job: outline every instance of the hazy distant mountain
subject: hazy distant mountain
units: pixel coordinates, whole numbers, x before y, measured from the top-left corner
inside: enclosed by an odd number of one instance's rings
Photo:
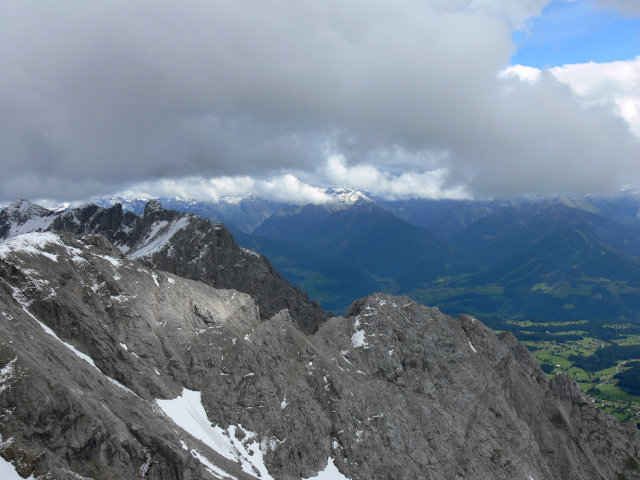
[[[246,233],[250,233],[265,220],[282,208],[283,204],[265,199],[258,195],[249,194],[242,197],[223,197],[218,201],[197,200],[189,197],[160,197],[156,199],[167,209],[196,214],[205,219],[210,219],[213,223],[220,222],[229,228]],[[124,211],[130,211],[138,215],[142,214],[148,199],[127,199],[115,196],[97,198],[93,203],[107,208],[121,202]]]
[[[604,244],[636,256],[640,255],[640,236],[617,222],[586,210],[567,205],[563,202],[547,202],[540,204],[524,205],[501,208],[479,220],[451,240],[475,262],[492,268],[512,256],[525,251],[548,235],[570,228],[582,232],[591,242]]]
[[[389,211],[404,219],[409,223],[421,227],[442,239],[449,240],[463,231],[477,221],[493,213],[500,208],[508,205],[512,202],[488,199],[484,200],[440,200],[418,199],[395,200],[375,199],[379,204]]]
[[[420,291],[412,292],[424,302],[436,302],[448,313],[470,311],[478,315],[505,318],[528,316],[557,321],[572,319],[625,319],[636,322],[640,319],[640,238],[629,226],[591,212],[597,211],[589,201],[582,205],[571,202],[554,200],[536,204],[502,208],[475,223],[455,238],[454,242],[473,259],[488,268],[483,273],[449,280],[438,285],[424,285]]]
[[[281,241],[240,232],[234,232],[234,239],[244,247],[249,248],[266,256],[281,275],[289,282],[300,287],[309,294],[311,298],[319,303],[323,309],[339,314],[343,314],[355,299],[360,298],[373,291],[384,290],[385,284],[376,280],[372,276],[345,263],[321,255],[316,251],[294,243]]]
[[[632,190],[609,196],[526,196],[509,200],[489,199],[454,201],[413,200],[375,201],[365,192],[345,187],[325,191],[335,201],[322,205],[284,205],[267,201],[258,196],[225,197],[214,203],[185,198],[163,199],[163,205],[179,211],[190,212],[228,225],[242,244],[269,256],[280,273],[293,284],[305,289],[328,310],[343,312],[352,301],[370,291],[409,293],[431,304],[433,299],[449,313],[471,312],[506,317],[525,313],[546,316],[604,314],[635,318],[634,275],[640,252],[640,192]],[[105,197],[102,203],[122,202],[124,210],[142,213],[146,200]],[[576,231],[585,238],[583,242],[575,236]],[[484,268],[482,274],[468,276]],[[245,236],[246,231],[258,236]]]
[[[149,199],[143,198],[137,198],[135,199],[131,198],[127,199],[119,196],[102,196],[104,197],[93,198],[90,203],[107,208],[119,203],[121,204],[124,212],[131,212],[137,215],[142,214]]]
[[[635,232],[640,233],[640,189],[628,189],[617,195],[597,196],[591,196],[585,197],[593,207],[597,213],[604,217],[614,220],[634,230]]]
[[[352,203],[342,203],[335,205],[307,205],[301,208],[281,211],[267,220],[254,231],[255,235],[296,243],[312,249],[320,254],[386,280],[392,288],[407,288],[416,283],[435,279],[441,276],[458,274],[471,271],[473,267],[457,248],[443,241],[421,228],[410,224],[389,212],[368,198],[358,198]]]

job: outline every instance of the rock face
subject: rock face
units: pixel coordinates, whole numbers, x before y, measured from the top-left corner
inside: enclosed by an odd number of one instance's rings
[[[266,257],[241,247],[234,241],[231,233],[221,224],[212,225],[209,221],[192,214],[163,209],[160,203],[154,200],[148,202],[142,215],[138,216],[130,212],[124,213],[120,203],[109,209],[90,204],[56,215],[25,200],[20,200],[0,212],[0,238],[9,238],[18,233],[49,230],[68,231],[78,234],[90,233],[103,235],[129,258],[136,258],[148,266],[211,285],[217,288],[232,288],[251,295],[259,306],[261,318],[266,319],[287,308],[300,328],[307,333],[313,333],[328,316],[318,305],[310,301],[306,293],[297,287],[291,285],[278,274]]]
[[[345,317],[331,318],[313,336],[303,333],[285,310],[263,321],[251,296],[154,270],[134,258],[126,257],[103,236],[47,232],[17,236],[0,244],[0,454],[24,476],[43,478],[147,478],[151,479],[248,478],[300,479],[313,477],[330,462],[348,479],[607,479],[639,479],[640,437],[637,428],[622,423],[590,404],[568,376],[548,381],[532,355],[510,333],[497,337],[477,319],[463,315],[456,319],[402,297],[375,294],[355,302]],[[165,400],[195,398],[190,419],[203,407],[208,419],[194,427],[169,413],[182,428],[166,416]],[[214,443],[211,423],[222,433]],[[144,216],[163,212],[150,207]],[[223,442],[236,446],[224,451]],[[199,436],[199,428],[212,436]]]
[[[40,231],[48,229],[54,218],[54,213],[27,200],[22,199],[13,203],[0,211],[0,239],[2,239],[33,231]]]

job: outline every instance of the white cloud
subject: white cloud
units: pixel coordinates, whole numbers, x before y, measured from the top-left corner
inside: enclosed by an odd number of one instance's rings
[[[329,203],[334,200],[324,193],[325,189],[312,186],[301,181],[291,174],[288,174],[257,182],[256,191],[265,197],[277,201],[302,204],[311,203]]]
[[[271,200],[296,204],[319,203],[328,203],[334,200],[324,193],[325,188],[313,186],[303,182],[293,175],[286,174],[265,179],[258,179],[247,176],[205,178],[194,176],[181,178],[163,179],[137,183],[115,194],[124,198],[134,198],[179,197],[218,202],[221,197],[228,196],[240,197],[250,193],[256,193]]]
[[[533,84],[496,76],[513,55],[512,32],[537,13],[549,0],[410,0],[393,3],[383,0],[301,2],[297,0],[264,0],[257,2],[192,1],[181,3],[151,0],[94,2],[63,0],[55,3],[9,0],[0,3],[0,61],[4,72],[0,88],[0,203],[22,197],[84,198],[147,183],[149,187],[213,196],[251,188],[277,195],[322,200],[315,190],[295,183],[289,174],[308,186],[325,183],[326,144],[345,159],[343,176],[390,194],[454,195],[459,184],[476,193],[517,193],[551,189],[580,191],[613,188],[629,176],[640,152],[640,144],[611,112],[611,104],[628,119],[636,114],[635,92],[625,96],[620,92],[615,101],[580,104],[565,85],[545,71]],[[535,72],[521,67],[510,73],[533,81]]]
[[[505,79],[512,78],[516,78],[521,81],[525,81],[531,84],[535,83],[540,79],[542,72],[539,68],[525,66],[519,65],[515,65],[508,67],[499,73],[499,78]]]
[[[448,179],[449,171],[445,168],[439,168],[423,172],[406,172],[398,175],[394,175],[386,171],[382,171],[371,165],[361,164],[347,167],[345,158],[339,155],[329,157],[323,171],[323,175],[331,185],[346,185],[369,192],[375,195],[385,196],[391,198],[417,198],[440,199],[444,198],[457,199],[469,198],[469,192],[462,186],[447,187],[446,183]]]
[[[640,137],[640,56],[633,60],[597,64],[593,62],[585,64],[568,65],[553,68],[549,71],[560,81],[570,86],[575,93],[589,104],[610,106],[623,118],[629,123],[631,129],[636,136]]]
[[[626,121],[631,131],[640,139],[640,56],[633,60],[599,63],[571,64],[552,68],[547,71],[560,82],[569,86],[574,94],[582,101],[585,106],[598,106],[610,109]],[[516,65],[508,67],[500,72],[498,77],[505,80],[516,79],[533,85],[542,78],[543,71],[536,68]]]

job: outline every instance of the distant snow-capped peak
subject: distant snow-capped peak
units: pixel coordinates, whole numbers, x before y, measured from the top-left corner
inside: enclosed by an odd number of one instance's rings
[[[331,188],[327,189],[325,193],[337,199],[339,203],[343,203],[349,205],[354,204],[359,201],[372,202],[374,201],[363,192],[359,190],[343,186],[336,188]]]
[[[226,196],[220,197],[219,203],[221,204],[234,205],[238,205],[246,201],[250,201],[261,200],[262,198],[261,196],[250,193],[240,197]]]

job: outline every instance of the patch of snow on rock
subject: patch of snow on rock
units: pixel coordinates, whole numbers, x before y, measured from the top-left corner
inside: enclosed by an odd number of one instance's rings
[[[365,333],[364,330],[358,330],[352,335],[351,340],[352,346],[355,348],[360,347],[364,347],[368,346],[368,344],[365,337]]]
[[[243,470],[253,475],[258,471],[261,479],[274,480],[269,474],[264,463],[263,456],[259,443],[251,440],[255,438],[255,433],[246,431],[240,426],[231,425],[227,432],[218,426],[211,425],[201,402],[201,392],[184,389],[182,395],[172,400],[155,400],[159,407],[168,417],[194,437],[199,439],[218,453],[226,458],[240,462]],[[245,433],[243,441],[237,439],[235,433],[238,428]]]
[[[18,357],[16,357],[4,366],[0,371],[0,393],[5,390],[8,386],[6,382],[15,376],[15,363]]]
[[[260,257],[260,254],[256,252],[255,251],[244,247],[240,247],[243,252],[249,255],[255,256],[256,257]]]
[[[112,266],[117,268],[122,266],[122,261],[119,259],[106,255],[95,255],[95,256],[103,259],[106,260],[112,264]]]
[[[180,230],[187,226],[189,223],[190,216],[186,215],[170,223],[167,221],[161,221],[154,223],[151,230],[145,238],[141,247],[128,254],[128,258],[137,258],[150,255],[162,249],[167,242]]]
[[[33,232],[27,233],[11,238],[0,244],[0,257],[4,257],[11,253],[16,251],[25,252],[34,255],[42,255],[54,261],[57,261],[57,255],[51,254],[43,251],[46,245],[53,244],[65,246],[53,232],[38,233],[40,232]]]
[[[11,463],[0,456],[0,477],[4,480],[26,480],[18,474],[14,467]],[[31,475],[27,480],[31,480],[35,478]]]
[[[317,476],[311,477],[302,480],[350,480],[345,476],[336,468],[333,458],[329,458],[326,466],[324,470],[319,472]]]
[[[184,389],[181,396],[171,400],[166,400],[158,399],[156,402],[160,408],[168,417],[194,437],[202,441],[222,456],[232,460],[236,460],[236,453],[234,448],[224,430],[217,426],[212,426],[208,419],[201,401],[201,392]]]
[[[218,477],[224,478],[228,478],[232,480],[239,480],[234,476],[229,474],[215,465],[208,459],[198,451],[194,449],[190,453],[200,461],[205,467],[208,470],[213,474]]]

